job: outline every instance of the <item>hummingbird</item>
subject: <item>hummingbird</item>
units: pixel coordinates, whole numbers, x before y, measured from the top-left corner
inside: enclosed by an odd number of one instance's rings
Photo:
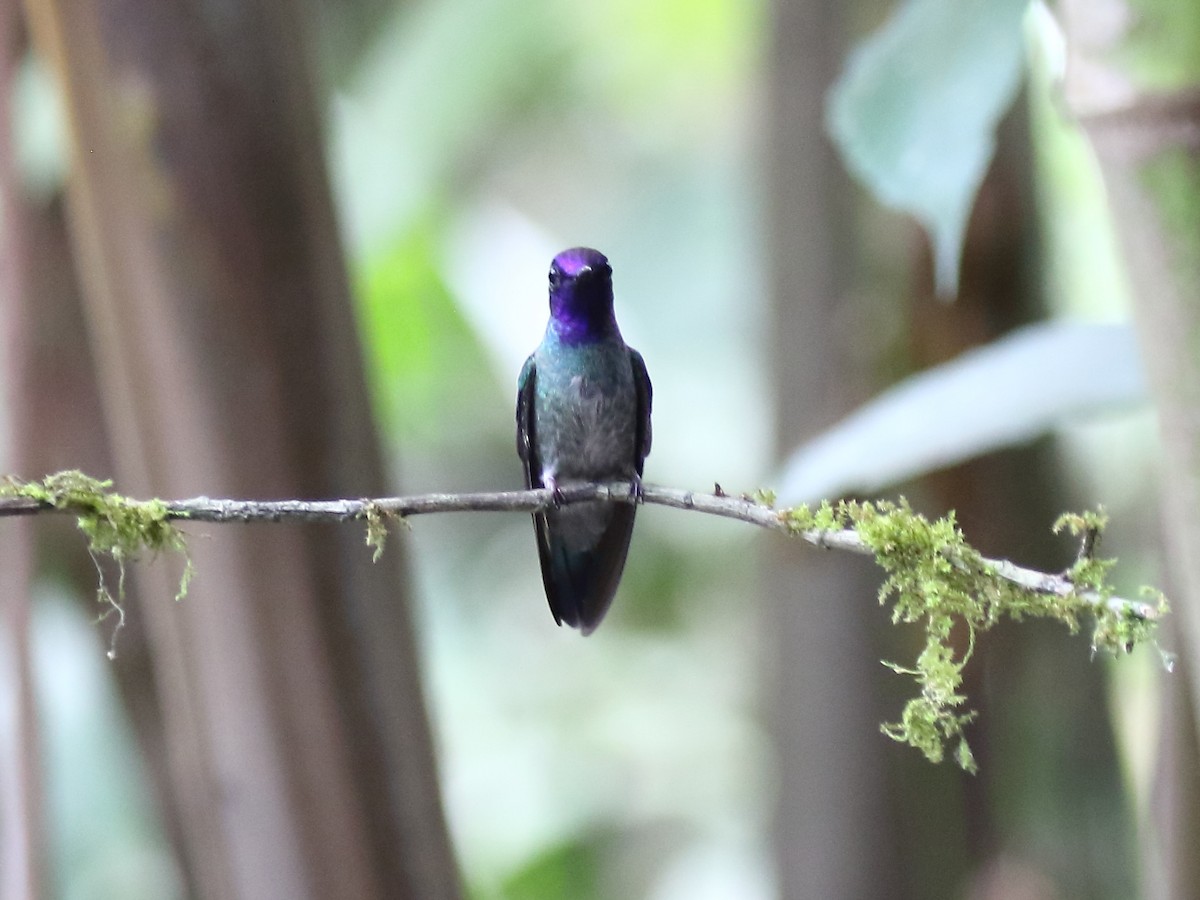
[[[526,488],[549,488],[558,496],[562,488],[581,483],[629,481],[633,493],[640,497],[644,459],[650,453],[652,388],[642,356],[624,343],[615,318],[611,267],[603,253],[578,246],[557,254],[549,269],[549,320],[542,342],[525,362],[519,377],[516,413],[518,455],[523,462]],[[541,571],[549,606],[557,623],[579,628],[585,636],[597,627],[610,606],[622,574],[634,524],[636,504],[593,501],[549,508],[533,514]]]

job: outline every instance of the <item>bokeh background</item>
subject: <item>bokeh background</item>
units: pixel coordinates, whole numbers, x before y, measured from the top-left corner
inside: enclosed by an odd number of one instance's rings
[[[1076,550],[1048,529],[1060,511],[1102,504],[1113,519],[1102,549],[1122,559],[1113,579],[1130,596],[1144,583],[1186,588],[1164,568],[1159,429],[1129,321],[1144,284],[1126,266],[1111,178],[1144,124],[1133,115],[1119,136],[1084,128],[1148,94],[1168,96],[1196,73],[1145,59],[1187,58],[1197,33],[1182,1],[1136,15],[1121,4],[1004,4],[1016,17],[944,39],[954,2],[677,0],[355,0],[0,2],[0,213],[5,389],[0,465],[23,478],[79,467],[136,496],[340,496],[521,487],[514,442],[515,377],[546,326],[545,271],[555,251],[583,243],[612,261],[622,333],[647,359],[656,399],[648,482],[697,490],[779,488],[787,501],[902,493],[931,516],[950,510],[983,553],[1060,572]],[[96,601],[97,564],[66,521],[0,523],[6,618],[0,708],[4,748],[3,897],[264,897],[685,898],[1194,897],[1196,734],[1184,670],[1170,676],[1153,646],[1111,661],[1057,624],[1005,623],[981,642],[966,673],[979,775],[932,763],[881,735],[913,688],[878,661],[910,661],[922,644],[917,630],[892,625],[870,562],[802,548],[736,523],[643,507],[617,604],[592,638],[555,628],[545,602],[529,518],[495,513],[428,517],[393,529],[384,563],[373,568],[359,528],[187,527],[198,573],[190,596],[172,604],[178,560],[142,560],[129,581],[128,623],[107,660],[115,622]],[[956,110],[988,108],[978,178],[968,178],[956,287],[929,237],[944,220],[905,214],[829,135],[833,85],[903,16],[926,44],[902,45],[888,105],[870,115],[886,145],[931,95],[957,87]],[[1189,156],[1153,196],[1176,197],[1165,230],[1185,260],[1196,236]],[[949,82],[957,66],[998,45],[1020,47],[1015,69]],[[1100,41],[1121,85],[1065,61]],[[993,343],[1003,358],[947,374],[939,365]],[[950,142],[921,166],[951,171],[962,161]],[[893,423],[845,418],[877,397]],[[1053,339],[1035,347],[1004,342],[1030,325]],[[880,394],[921,371],[934,378],[902,396]],[[1186,639],[1172,625],[1160,644],[1186,657]]]

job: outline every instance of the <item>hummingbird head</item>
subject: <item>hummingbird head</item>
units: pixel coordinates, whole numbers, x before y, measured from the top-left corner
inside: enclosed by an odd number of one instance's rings
[[[612,270],[606,257],[595,249],[576,247],[561,252],[553,259],[549,272],[549,297],[552,325],[562,339],[569,343],[584,343],[602,338],[617,330],[613,308]]]

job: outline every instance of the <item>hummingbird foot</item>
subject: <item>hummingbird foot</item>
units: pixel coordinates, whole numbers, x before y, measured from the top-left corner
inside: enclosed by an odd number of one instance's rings
[[[551,501],[554,508],[559,509],[565,504],[565,497],[555,477],[547,474],[543,476],[543,486],[550,489],[552,494]]]
[[[641,476],[636,474],[631,478],[629,496],[636,504],[644,504],[644,489]]]

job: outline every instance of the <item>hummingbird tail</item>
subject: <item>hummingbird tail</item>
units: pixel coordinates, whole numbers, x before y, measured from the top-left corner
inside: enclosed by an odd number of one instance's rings
[[[534,515],[544,585],[551,610],[557,623],[579,628],[584,635],[590,634],[601,622],[613,600],[623,571],[637,508],[630,504],[597,504],[605,508],[587,513],[606,517],[598,536],[584,540],[561,519],[568,510],[551,510]],[[573,507],[570,513],[580,515],[582,507]]]

